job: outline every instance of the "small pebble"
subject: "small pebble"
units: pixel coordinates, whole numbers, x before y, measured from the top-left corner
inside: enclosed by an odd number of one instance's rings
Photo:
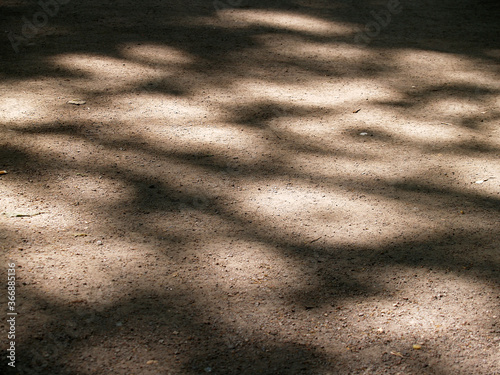
[[[86,101],[77,99],[73,100],[70,100],[66,103],[76,105],[81,105],[86,104]]]

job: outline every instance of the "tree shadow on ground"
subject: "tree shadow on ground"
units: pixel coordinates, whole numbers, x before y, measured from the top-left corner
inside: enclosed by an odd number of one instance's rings
[[[211,19],[216,15],[213,3],[147,1],[136,5],[98,1],[66,4],[34,37],[21,40],[18,55],[4,38],[1,82],[11,86],[35,79],[93,79],[89,71],[61,67],[55,59],[66,54],[106,57],[117,63],[151,64],[148,59],[126,54],[127,47],[144,44],[168,47],[167,54],[182,51],[181,65],[198,80],[170,74],[171,64],[154,61],[153,67],[164,70],[168,78],[148,78],[124,87],[74,89],[104,109],[107,98],[130,93],[145,92],[182,98],[209,87],[225,89],[239,79],[261,80],[263,70],[278,68],[272,82],[295,84],[299,72],[304,82],[321,77],[345,79],[385,77],[398,63],[382,57],[377,63],[361,59],[351,63],[340,57],[337,62],[283,56],[270,50],[268,37],[283,35],[300,46],[309,43],[328,47],[338,43],[358,48],[355,38],[383,5],[365,1],[321,2],[247,2],[244,8],[234,8],[234,12],[260,11],[251,23],[242,18],[229,22]],[[65,176],[86,172],[93,178],[105,177],[118,181],[131,190],[131,200],[111,205],[74,196],[59,199],[69,206],[77,200],[83,206],[90,207],[104,219],[101,225],[151,239],[162,257],[174,257],[181,265],[187,248],[216,234],[208,224],[189,236],[182,231],[167,231],[155,222],[159,217],[175,215],[189,211],[208,217],[223,228],[233,227],[227,236],[276,249],[277,256],[293,259],[302,265],[304,284],[293,286],[282,296],[270,292],[270,298],[298,319],[307,319],[306,312],[323,312],[352,298],[382,295],[390,289],[377,277],[393,266],[435,269],[466,277],[474,276],[499,287],[499,259],[483,255],[482,250],[498,248],[498,228],[487,229],[478,225],[453,224],[415,239],[395,239],[392,244],[348,245],[326,237],[293,236],[290,229],[274,228],[271,218],[259,219],[227,204],[235,198],[204,186],[180,186],[161,173],[142,172],[104,161],[97,163],[74,161],[47,150],[27,150],[6,140],[0,150],[0,165],[12,170],[11,181],[34,181],[31,194],[51,194],[51,187],[42,187],[47,170]],[[237,307],[222,291],[195,292],[195,288],[159,293],[157,289],[140,289],[114,300],[106,307],[97,307],[77,300],[72,307],[33,289],[22,292],[36,314],[44,315],[44,310],[57,312],[56,316],[47,316],[43,328],[23,322],[33,333],[18,354],[26,373],[70,374],[72,355],[88,356],[93,346],[106,351],[105,343],[126,353],[119,357],[123,366],[141,350],[149,346],[152,359],[171,358],[172,368],[162,362],[162,371],[234,373],[315,373],[334,369],[344,361],[340,347],[335,355],[304,342],[292,342],[281,335],[279,325],[268,331],[252,331],[241,323],[246,319],[243,313],[233,322],[211,305],[214,297],[228,300],[228,306]],[[163,163],[181,165],[193,176],[198,172],[243,188],[248,181],[291,180],[311,186],[325,185],[331,191],[353,191],[391,202],[418,201],[419,210],[439,214],[442,207],[452,207],[457,212],[481,211],[491,224],[495,222],[500,206],[498,198],[415,181],[369,180],[362,178],[339,177],[323,179],[293,168],[292,152],[357,160],[363,159],[363,152],[334,150],[272,125],[273,120],[334,113],[332,109],[311,108],[296,103],[287,105],[262,100],[226,106],[228,122],[275,138],[284,155],[260,159],[251,163],[233,161],[236,156],[219,154],[208,146],[203,150],[171,150],[128,135],[90,137],[88,123],[45,123],[38,120],[34,126],[16,127],[15,131],[25,137],[51,136],[76,140],[116,153],[123,148]],[[363,49],[368,53],[386,50],[430,51],[493,62],[499,59],[486,50],[498,48],[498,5],[491,1],[471,1],[434,3],[422,1],[404,5],[402,12]],[[469,92],[480,93],[472,100],[478,102],[496,97],[499,91],[481,84],[448,86],[445,96],[436,85],[415,92],[399,88],[400,101],[379,101],[380,106],[389,106],[394,113],[425,108],[426,104],[447,96],[466,100]],[[20,5],[0,7],[3,22],[19,36],[22,16],[34,14],[39,9],[21,1]],[[478,154],[495,155],[499,150],[481,140],[451,144],[439,152],[469,156]],[[347,24],[348,31],[335,34],[299,25],[308,20]],[[379,133],[371,142],[406,142],[409,148],[434,147]],[[88,374],[104,373],[116,365],[112,356],[106,363],[94,363],[88,358]],[[263,11],[298,19],[299,26],[284,26],[270,17],[261,17]],[[19,240],[11,225],[5,225],[3,244],[10,247]],[[472,115],[458,125],[477,131],[484,116]],[[139,331],[140,343],[127,343],[127,330]],[[143,373],[158,373],[154,363],[143,366]],[[429,370],[447,375],[449,371],[436,365]],[[373,278],[360,277],[368,268],[374,272]],[[489,122],[498,119],[497,111],[488,115]],[[423,365],[418,358],[412,358],[415,368]],[[345,137],[350,142],[357,133],[353,131]],[[114,321],[127,316],[128,322]]]

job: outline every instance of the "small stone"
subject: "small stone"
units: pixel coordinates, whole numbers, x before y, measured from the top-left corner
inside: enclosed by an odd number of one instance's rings
[[[413,347],[414,350],[420,350],[421,349],[421,345],[417,344],[414,344]]]
[[[103,245],[103,242],[100,240],[99,239],[96,243],[98,246]]]
[[[86,104],[86,101],[77,99],[73,100],[70,100],[66,103],[76,105],[81,105]]]
[[[358,135],[362,136],[366,136],[369,134],[366,132],[362,132]]]

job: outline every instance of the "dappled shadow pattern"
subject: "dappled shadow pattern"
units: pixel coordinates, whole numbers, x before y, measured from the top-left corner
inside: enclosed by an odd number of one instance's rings
[[[73,358],[78,358],[78,374],[127,373],[131,361],[141,373],[313,374],[347,370],[351,373],[374,372],[373,361],[399,366],[404,356],[412,370],[451,375],[450,369],[422,354],[393,352],[419,337],[382,338],[375,327],[362,327],[364,312],[356,312],[357,306],[374,298],[388,301],[399,292],[400,276],[429,277],[427,271],[449,274],[460,280],[473,279],[497,292],[500,280],[498,252],[500,198],[493,190],[474,190],[474,177],[455,176],[458,156],[473,162],[495,160],[500,150],[490,134],[500,115],[494,104],[500,91],[486,80],[499,72],[491,66],[498,62],[498,3],[491,1],[402,2],[402,11],[366,45],[359,45],[357,36],[385,5],[368,1],[250,1],[219,13],[212,2],[166,2],[150,0],[142,3],[101,1],[62,4],[34,36],[22,36],[22,19],[40,10],[24,0],[0,6],[0,19],[8,32],[2,42],[1,79],[8,97],[46,80],[60,83],[59,90],[85,98],[89,106],[69,109],[59,102],[26,115],[3,115],[0,166],[10,173],[0,178],[10,202],[18,198],[27,207],[57,204],[87,231],[104,234],[117,249],[126,243],[140,260],[132,267],[119,263],[104,270],[133,269],[137,274],[110,274],[109,285],[124,286],[120,291],[106,296],[106,287],[91,290],[88,298],[57,297],[43,291],[52,278],[25,285],[20,298],[27,308],[20,326],[19,373],[75,374]],[[403,74],[417,54],[467,61],[456,68],[466,72],[474,61],[485,67],[482,82],[433,83],[433,75],[410,88],[391,81],[393,74]],[[6,254],[14,248],[37,259],[39,248],[55,250],[62,234],[52,228],[53,222],[33,224],[33,234],[21,220],[3,217],[1,240]],[[465,134],[440,143],[425,134],[429,124]],[[145,248],[157,257],[153,267],[171,267],[155,280],[148,279],[146,263],[141,263]],[[89,109],[108,111],[127,102],[122,110],[142,123],[94,115]],[[96,239],[72,244],[89,260],[98,256]],[[243,270],[248,258],[262,256],[263,250],[277,262]],[[177,100],[208,111],[185,115],[170,107]],[[55,238],[53,245],[33,240],[44,230]],[[198,134],[208,134],[212,123],[219,138],[199,141]],[[156,117],[146,111],[165,102],[166,109]],[[241,259],[241,263],[218,259],[222,251]],[[233,92],[253,85],[253,92],[240,98]],[[443,103],[443,113],[428,114],[434,103]],[[150,76],[134,77],[136,67],[146,70]],[[357,339],[344,332],[348,320],[351,327]],[[393,129],[379,125],[395,117]],[[348,309],[349,320],[338,312]],[[105,361],[96,351],[109,353]],[[339,50],[333,61],[328,53]]]

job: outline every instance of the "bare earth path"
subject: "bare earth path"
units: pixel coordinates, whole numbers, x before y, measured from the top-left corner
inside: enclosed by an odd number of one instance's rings
[[[499,2],[486,0],[400,1],[343,0],[230,1],[76,1],[46,2],[7,0],[0,3],[0,172],[0,211],[1,279],[7,281],[8,263],[16,264],[15,368],[9,366],[7,283],[1,285],[1,373],[26,374],[440,374],[500,374],[500,83]]]

